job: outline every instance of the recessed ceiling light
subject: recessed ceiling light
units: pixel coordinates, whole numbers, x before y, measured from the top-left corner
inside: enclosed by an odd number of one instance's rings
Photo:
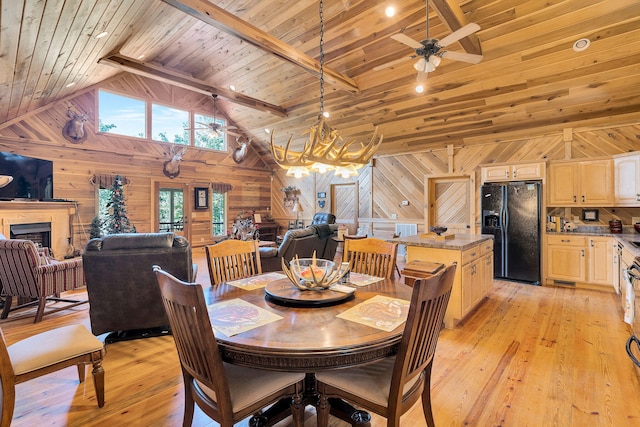
[[[75,82],[72,82],[66,85],[67,88],[71,87],[75,85]]]
[[[323,115],[325,118],[329,118],[330,115],[329,112],[325,111],[324,110]]]
[[[236,89],[234,85],[231,85],[229,86],[230,90],[235,91]]]
[[[271,131],[267,128],[264,129],[264,130],[266,134],[269,134],[270,132]]]
[[[385,10],[385,15],[388,17],[393,17],[395,14],[395,7],[391,6],[387,6]]]
[[[107,33],[109,32],[104,31],[100,33],[95,36],[96,39],[99,39],[104,37],[109,34]]]
[[[145,54],[142,54],[138,56],[137,59],[143,59],[145,56]]]
[[[575,42],[573,46],[573,50],[576,52],[580,52],[586,50],[590,45],[590,40],[586,38],[581,38]]]
[[[416,84],[415,91],[418,93],[423,93],[425,88],[424,87],[422,84],[418,84],[417,86]]]

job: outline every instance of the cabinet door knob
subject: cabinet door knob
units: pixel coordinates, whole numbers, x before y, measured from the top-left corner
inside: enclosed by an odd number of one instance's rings
[[[514,171],[513,173],[513,177],[516,178],[517,174],[517,171]]]
[[[508,178],[509,178],[509,171],[505,171],[505,177]]]
[[[585,197],[586,196],[582,195],[582,202],[585,202]]]
[[[585,255],[585,251],[583,248],[581,251],[581,256],[584,257]]]
[[[577,202],[577,199],[575,195],[573,197],[573,201],[576,202]]]

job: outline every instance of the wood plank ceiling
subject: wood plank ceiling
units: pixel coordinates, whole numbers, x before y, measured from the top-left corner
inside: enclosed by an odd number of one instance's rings
[[[449,144],[460,146],[486,141],[521,137],[532,134],[561,132],[563,128],[631,123],[640,121],[640,2],[636,0],[432,0],[439,9],[449,6],[464,20],[481,25],[477,36],[485,59],[476,65],[444,59],[436,71],[429,74],[426,93],[418,94],[414,91],[416,76],[411,60],[374,72],[374,67],[414,54],[411,49],[388,37],[400,31],[417,40],[425,39],[425,2],[421,0],[325,0],[325,66],[357,86],[357,91],[338,83],[325,85],[325,109],[332,114],[328,121],[347,139],[367,139],[377,124],[385,136],[379,155],[424,151]],[[316,75],[194,17],[160,0],[27,0],[23,1],[2,0],[0,14],[0,127],[14,122],[22,115],[53,102],[63,102],[75,93],[123,71],[99,60],[115,53],[161,71],[204,83],[220,93],[218,107],[247,135],[253,137],[258,152],[269,157],[267,129],[276,129],[279,144],[291,133],[301,142],[303,132],[316,120],[319,109],[319,82]],[[218,0],[209,2],[316,61],[319,53],[318,0]],[[442,38],[451,32],[433,9],[429,16],[431,37]],[[584,37],[591,39],[591,46],[581,53],[571,50],[575,41]],[[394,3],[398,14],[391,19],[384,15],[385,6]],[[457,43],[447,49],[462,52],[467,47]],[[103,39],[94,37],[105,30],[109,33]],[[285,118],[274,108],[285,109]]]

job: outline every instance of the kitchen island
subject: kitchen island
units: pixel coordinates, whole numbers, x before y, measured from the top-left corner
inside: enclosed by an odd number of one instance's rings
[[[491,288],[493,281],[494,264],[493,259],[493,236],[477,234],[456,234],[454,238],[441,240],[436,238],[415,236],[401,237],[387,240],[407,246],[407,263],[413,261],[425,261],[442,263],[446,265],[456,262],[458,266],[456,272],[452,291],[445,318],[445,326],[451,329],[477,306],[483,299]]]

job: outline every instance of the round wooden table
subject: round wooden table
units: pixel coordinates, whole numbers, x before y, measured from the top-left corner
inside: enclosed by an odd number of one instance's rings
[[[208,304],[234,298],[238,298],[279,315],[282,319],[230,337],[217,333],[216,335],[224,360],[234,364],[271,370],[312,373],[318,370],[340,368],[363,364],[395,354],[405,323],[388,332],[336,317],[340,313],[370,298],[379,295],[410,300],[411,296],[411,288],[398,281],[385,279],[367,286],[357,288],[354,298],[343,303],[327,307],[296,308],[277,304],[266,299],[264,288],[249,291],[225,284],[221,284],[204,291]]]

